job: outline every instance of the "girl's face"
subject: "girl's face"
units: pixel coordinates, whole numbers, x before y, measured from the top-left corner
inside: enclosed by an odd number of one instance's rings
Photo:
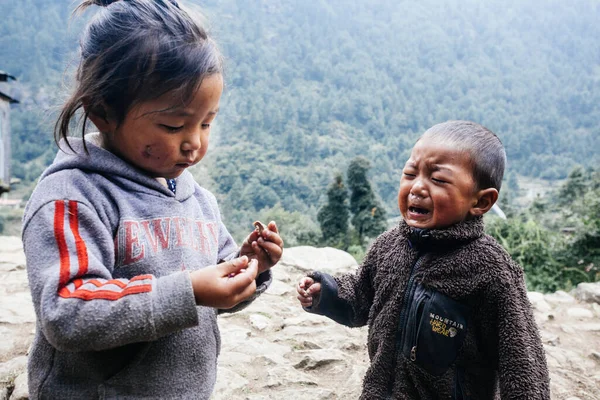
[[[154,177],[176,178],[187,168],[199,162],[207,152],[211,125],[218,111],[219,103],[223,88],[223,79],[221,74],[215,74],[205,78],[189,103],[183,106],[180,99],[169,92],[157,99],[139,104],[130,111],[121,125],[117,129],[112,122],[113,127],[106,130],[104,134],[104,142],[107,149]]]

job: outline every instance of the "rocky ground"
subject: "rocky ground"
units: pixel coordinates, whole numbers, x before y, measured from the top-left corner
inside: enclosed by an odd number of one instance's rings
[[[307,271],[317,268],[335,274],[356,268],[353,258],[346,253],[328,248],[296,247],[285,250],[284,259],[274,269],[276,279],[268,291],[251,306],[239,313],[221,316],[220,324],[223,342],[219,365],[218,382],[211,400],[281,400],[357,399],[360,392],[361,382],[368,364],[365,342],[367,328],[355,329],[345,328],[325,318],[303,312],[295,299],[294,283]],[[585,400],[600,399],[600,284],[582,284],[571,294],[563,292],[545,294],[530,292],[530,296],[541,331],[551,375],[552,399]],[[21,243],[17,237],[0,237],[0,400],[27,399],[26,366],[27,350],[32,340],[35,318],[28,289]]]

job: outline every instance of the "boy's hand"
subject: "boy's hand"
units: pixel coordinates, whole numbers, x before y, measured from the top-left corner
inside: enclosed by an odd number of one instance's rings
[[[311,307],[313,304],[313,298],[317,300],[315,303],[318,303],[318,299],[320,295],[321,285],[319,282],[315,282],[312,278],[308,277],[304,277],[298,282],[297,289],[298,295],[297,297],[303,307]]]
[[[227,309],[232,307],[253,295],[256,289],[256,284],[255,280],[258,272],[257,260],[248,260],[248,257],[244,256],[216,265],[207,267],[190,273],[196,304],[210,307]]]
[[[269,269],[279,261],[283,252],[283,241],[279,235],[277,226],[275,222],[271,221],[261,233],[257,230],[252,231],[248,237],[244,241],[241,247],[240,256],[246,256],[250,259],[256,259],[258,262],[258,272],[259,274]]]

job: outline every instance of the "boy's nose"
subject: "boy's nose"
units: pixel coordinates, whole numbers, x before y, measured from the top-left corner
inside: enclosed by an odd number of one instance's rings
[[[410,194],[415,196],[422,197],[426,197],[426,192],[427,194],[426,188],[424,184],[421,179],[417,179],[413,184],[410,191]]]

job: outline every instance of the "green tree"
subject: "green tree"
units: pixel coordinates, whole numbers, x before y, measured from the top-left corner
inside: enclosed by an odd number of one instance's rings
[[[486,231],[498,241],[518,264],[523,268],[528,289],[545,292],[554,291],[563,287],[564,278],[562,266],[556,261],[555,253],[560,237],[541,226],[533,219],[522,220],[518,218],[512,218],[507,220],[495,219],[486,227]]]
[[[586,176],[587,175],[581,167],[575,167],[570,173],[567,180],[560,189],[559,194],[559,204],[564,205],[572,203],[576,199],[581,197],[585,192],[587,188],[586,181],[587,181]]]
[[[365,158],[360,156],[353,159],[349,165],[347,172],[348,184],[351,192],[350,203],[350,210],[353,215],[351,220],[360,243],[360,245],[365,237],[375,237],[384,231],[387,227],[386,218],[386,212],[373,192],[370,181],[368,180],[367,173],[370,168],[370,162]]]
[[[580,208],[584,209],[581,218],[582,224],[576,233],[574,238],[568,245],[565,252],[558,255],[558,259],[573,270],[577,270],[577,274],[578,282],[586,280],[592,281],[596,281],[600,279],[600,190],[589,190],[581,200],[585,206]],[[587,279],[582,279],[582,274],[586,275]]]
[[[337,174],[327,190],[327,202],[318,212],[317,217],[322,233],[323,243],[338,248],[347,249],[348,245],[348,224],[350,216],[348,206],[348,192],[344,184],[343,179],[341,174]]]
[[[296,211],[288,212],[278,202],[274,207],[261,210],[258,214],[258,219],[266,223],[273,220],[277,223],[280,233],[285,242],[286,247],[302,246],[304,245],[315,246],[319,244],[319,239],[320,235],[319,228],[312,218],[304,213]]]

